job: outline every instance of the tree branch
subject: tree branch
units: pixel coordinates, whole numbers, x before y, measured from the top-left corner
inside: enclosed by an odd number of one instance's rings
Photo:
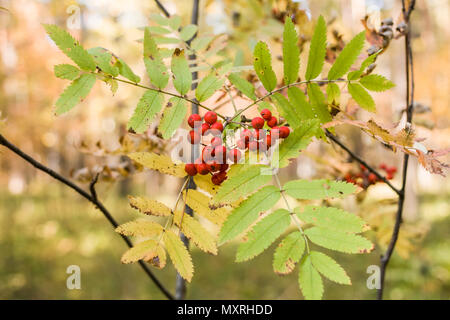
[[[163,6],[159,0],[155,0],[156,3],[159,8],[163,13],[166,17],[170,17],[170,14],[167,9]]]
[[[33,166],[37,169],[46,173],[46,174],[59,181],[73,190],[92,203],[101,212],[114,228],[118,228],[118,224],[110,213],[98,199],[95,189],[95,185],[98,180],[98,173],[90,183],[90,194],[72,182],[51,169],[40,163],[7,140],[4,136],[0,134],[0,144],[7,148]],[[138,261],[138,262],[142,269],[168,299],[173,300],[174,298],[171,294],[156,277],[142,260]],[[127,236],[121,235],[122,238],[130,249],[134,246]]]

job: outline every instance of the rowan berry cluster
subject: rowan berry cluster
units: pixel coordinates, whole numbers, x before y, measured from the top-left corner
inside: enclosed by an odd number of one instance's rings
[[[374,173],[369,171],[364,165],[360,165],[360,171],[355,174],[350,172],[346,174],[344,178],[347,182],[355,184],[363,188],[366,188],[378,182],[382,182],[382,180],[377,177]],[[390,167],[383,163],[378,167],[386,172],[386,179],[390,180],[394,178],[396,171],[397,173],[397,168],[394,166]]]
[[[193,129],[188,132],[187,140],[192,144],[203,144],[200,156],[192,163],[185,164],[185,170],[188,175],[193,176],[197,174],[203,175],[212,174],[211,180],[214,184],[219,185],[227,179],[227,172],[230,163],[237,163],[242,159],[242,154],[241,150],[258,151],[267,151],[275,142],[279,138],[287,138],[290,133],[289,127],[285,126],[277,127],[278,121],[267,108],[261,111],[261,117],[256,117],[251,120],[251,130],[249,125],[245,124],[241,124],[243,128],[234,147],[228,148],[222,139],[224,127],[223,123],[219,121],[216,113],[212,111],[208,111],[202,119],[200,115],[196,114],[191,115],[188,119],[188,124]],[[206,145],[202,142],[204,136],[206,141],[209,135],[213,136]],[[266,123],[270,130],[262,130]]]

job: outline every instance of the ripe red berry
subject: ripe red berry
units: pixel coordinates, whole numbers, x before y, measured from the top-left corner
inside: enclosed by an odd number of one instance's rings
[[[220,172],[221,170],[221,172],[225,172],[229,167],[229,165],[225,163],[226,164],[221,164]]]
[[[386,170],[387,170],[388,167],[387,166],[385,163],[382,163],[380,166],[381,169]]]
[[[376,175],[374,173],[370,173],[368,176],[368,179],[370,183],[374,183],[378,181],[376,180],[378,180]]]
[[[397,168],[395,167],[390,167],[386,169],[387,173],[393,175],[397,172]]]
[[[188,141],[192,144],[196,144],[200,143],[201,138],[200,134],[196,131],[195,130],[191,130],[189,133],[189,135],[187,137]]]
[[[260,117],[256,117],[252,119],[251,124],[253,128],[257,130],[263,128],[264,124],[264,119]]]
[[[237,143],[237,147],[242,150],[246,149],[246,144],[244,140],[238,140]]]
[[[205,135],[208,130],[210,130],[210,125],[207,123],[202,123],[201,128],[202,135]]]
[[[240,132],[240,136],[242,140],[244,140],[245,143],[247,143],[254,138],[253,135],[252,131],[251,131],[248,129],[244,129],[244,130]]]
[[[265,143],[268,149],[271,147],[272,143],[272,139],[270,135],[267,135],[265,141]]]
[[[212,160],[214,155],[214,148],[211,146],[207,146],[203,148],[202,153],[202,161],[204,162],[208,162]]]
[[[233,149],[228,152],[228,159],[234,163],[240,162],[239,161],[241,157],[241,152],[237,149]]]
[[[388,173],[386,177],[386,179],[390,180],[394,178],[392,177],[394,177],[392,173]]]
[[[212,183],[215,185],[219,185],[223,182],[222,181],[220,178],[218,173],[214,174],[211,178]]]
[[[217,114],[213,111],[209,111],[205,114],[204,118],[205,122],[209,123],[210,125],[214,124],[217,120]]]
[[[197,170],[195,164],[185,164],[185,172],[190,176],[195,176],[197,174]]]
[[[224,128],[222,122],[218,121],[217,121],[211,125],[211,129],[214,129],[219,131],[222,132]]]
[[[205,163],[195,164],[198,173],[202,175],[205,175],[209,173],[209,168],[207,164]]]
[[[272,116],[272,114],[270,110],[268,109],[263,109],[260,113],[263,119],[266,120],[270,120]]]
[[[202,122],[201,116],[197,114],[191,114],[188,119],[188,123],[191,128],[194,128],[194,124],[197,127],[201,125],[201,120]]]
[[[280,128],[278,127],[273,127],[270,131],[271,139],[274,141],[278,139],[278,138],[282,138],[279,136],[281,135]]]
[[[258,142],[256,141],[251,141],[250,143],[249,141],[249,145],[248,147],[250,151],[254,151],[258,150]]]
[[[267,122],[267,125],[272,128],[276,126],[278,123],[278,122],[277,118],[272,116]]]
[[[222,164],[226,162],[227,148],[224,146],[223,145],[215,147],[214,151],[215,155],[215,160],[218,162],[216,163]]]
[[[212,147],[216,147],[222,145],[222,138],[220,137],[215,137],[211,139],[211,145]]]
[[[225,181],[227,178],[227,172],[223,171],[222,171],[218,173],[218,176],[221,182]]]
[[[288,137],[290,133],[290,131],[289,127],[283,126],[282,125],[279,129],[279,132],[280,138],[284,138],[283,139]]]
[[[215,161],[211,161],[207,163],[209,171],[211,172],[215,172],[220,171],[221,167],[221,165],[216,163]]]
[[[264,139],[265,134],[265,130],[260,129],[258,130],[254,130],[254,132],[253,136],[254,136],[256,140]]]

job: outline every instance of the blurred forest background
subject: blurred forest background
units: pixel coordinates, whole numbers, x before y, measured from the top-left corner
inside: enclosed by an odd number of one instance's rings
[[[54,102],[68,83],[53,76],[53,65],[68,62],[46,35],[41,23],[55,23],[69,30],[87,48],[99,46],[109,49],[129,63],[137,75],[145,75],[141,49],[142,27],[152,24],[149,16],[160,12],[154,1],[126,0],[71,1],[67,0],[0,0],[0,6],[9,10],[0,10],[0,131],[4,136],[40,161],[87,187],[94,171],[102,170],[102,178],[98,185],[99,196],[120,223],[130,220],[138,214],[127,205],[126,194],[147,195],[167,203],[173,202],[181,182],[152,172],[138,172],[128,175],[127,160],[113,151],[134,143],[161,151],[170,147],[150,131],[145,137],[127,137],[124,126],[142,93],[140,88],[121,86],[113,98],[105,84],[97,83],[94,91],[81,105],[61,118],[54,115]],[[121,265],[120,258],[126,247],[101,214],[77,194],[26,164],[6,149],[0,148],[0,299],[159,299],[163,297],[137,265]],[[251,65],[251,52],[257,40],[270,41],[273,57],[280,57],[283,17],[286,11],[293,14],[302,40],[303,57],[307,50],[315,21],[321,13],[329,24],[330,53],[363,29],[362,19],[368,13],[374,20],[392,17],[396,22],[401,14],[401,0],[303,0],[299,1],[239,0],[200,0],[200,34],[226,34],[229,40],[223,53]],[[405,218],[397,248],[388,270],[385,297],[389,299],[449,299],[450,293],[450,180],[440,176],[429,174],[411,158],[408,180]],[[417,110],[414,121],[419,136],[426,138],[424,144],[433,149],[450,148],[449,86],[450,60],[450,3],[446,0],[419,1],[412,16]],[[204,254],[193,247],[193,257],[196,269],[187,297],[191,299],[301,299],[296,273],[283,277],[273,274],[271,264],[273,251],[269,250],[251,262],[234,264],[235,243],[221,247],[217,257]],[[374,299],[376,292],[366,287],[367,266],[377,264],[391,233],[396,203],[396,195],[383,184],[377,184],[340,204],[350,211],[362,215],[372,226],[369,236],[378,245],[371,254],[350,256],[335,255],[351,277],[353,285],[345,288],[326,281],[325,299]],[[374,119],[388,127],[401,120],[405,100],[404,43],[403,39],[392,41],[388,49],[377,61],[379,71],[398,85],[386,93],[375,95],[378,111]],[[297,161],[281,173],[281,177],[318,177],[341,178],[349,171],[358,171],[358,166],[336,147],[322,142],[313,144]],[[384,163],[401,168],[402,154],[392,152],[356,129],[340,126],[337,134],[373,165]],[[190,23],[191,1],[164,0],[167,10],[181,16],[185,25]],[[81,290],[67,290],[66,285],[66,267],[79,264],[81,271]],[[175,270],[170,266],[155,272],[172,290],[175,286]],[[372,116],[362,112],[357,116],[367,120]],[[344,100],[346,108],[352,108],[354,102]],[[279,75],[283,72],[280,64],[275,64]],[[392,182],[399,186],[400,173]]]

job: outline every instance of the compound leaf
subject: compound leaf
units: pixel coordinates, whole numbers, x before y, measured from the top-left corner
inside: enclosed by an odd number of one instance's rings
[[[345,47],[339,55],[333,65],[328,74],[328,80],[337,80],[348,72],[350,68],[355,62],[362,50],[364,45],[365,37],[365,30],[354,37]]]
[[[96,81],[96,76],[93,74],[83,74],[69,85],[60,96],[56,102],[56,115],[60,115],[70,110],[74,107],[80,102],[87,97]]]
[[[155,91],[151,90],[147,90],[141,98],[133,114],[128,123],[128,129],[132,129],[135,133],[141,133],[145,132],[150,124],[153,120],[157,113],[161,111],[164,101],[164,97],[162,93]]]

